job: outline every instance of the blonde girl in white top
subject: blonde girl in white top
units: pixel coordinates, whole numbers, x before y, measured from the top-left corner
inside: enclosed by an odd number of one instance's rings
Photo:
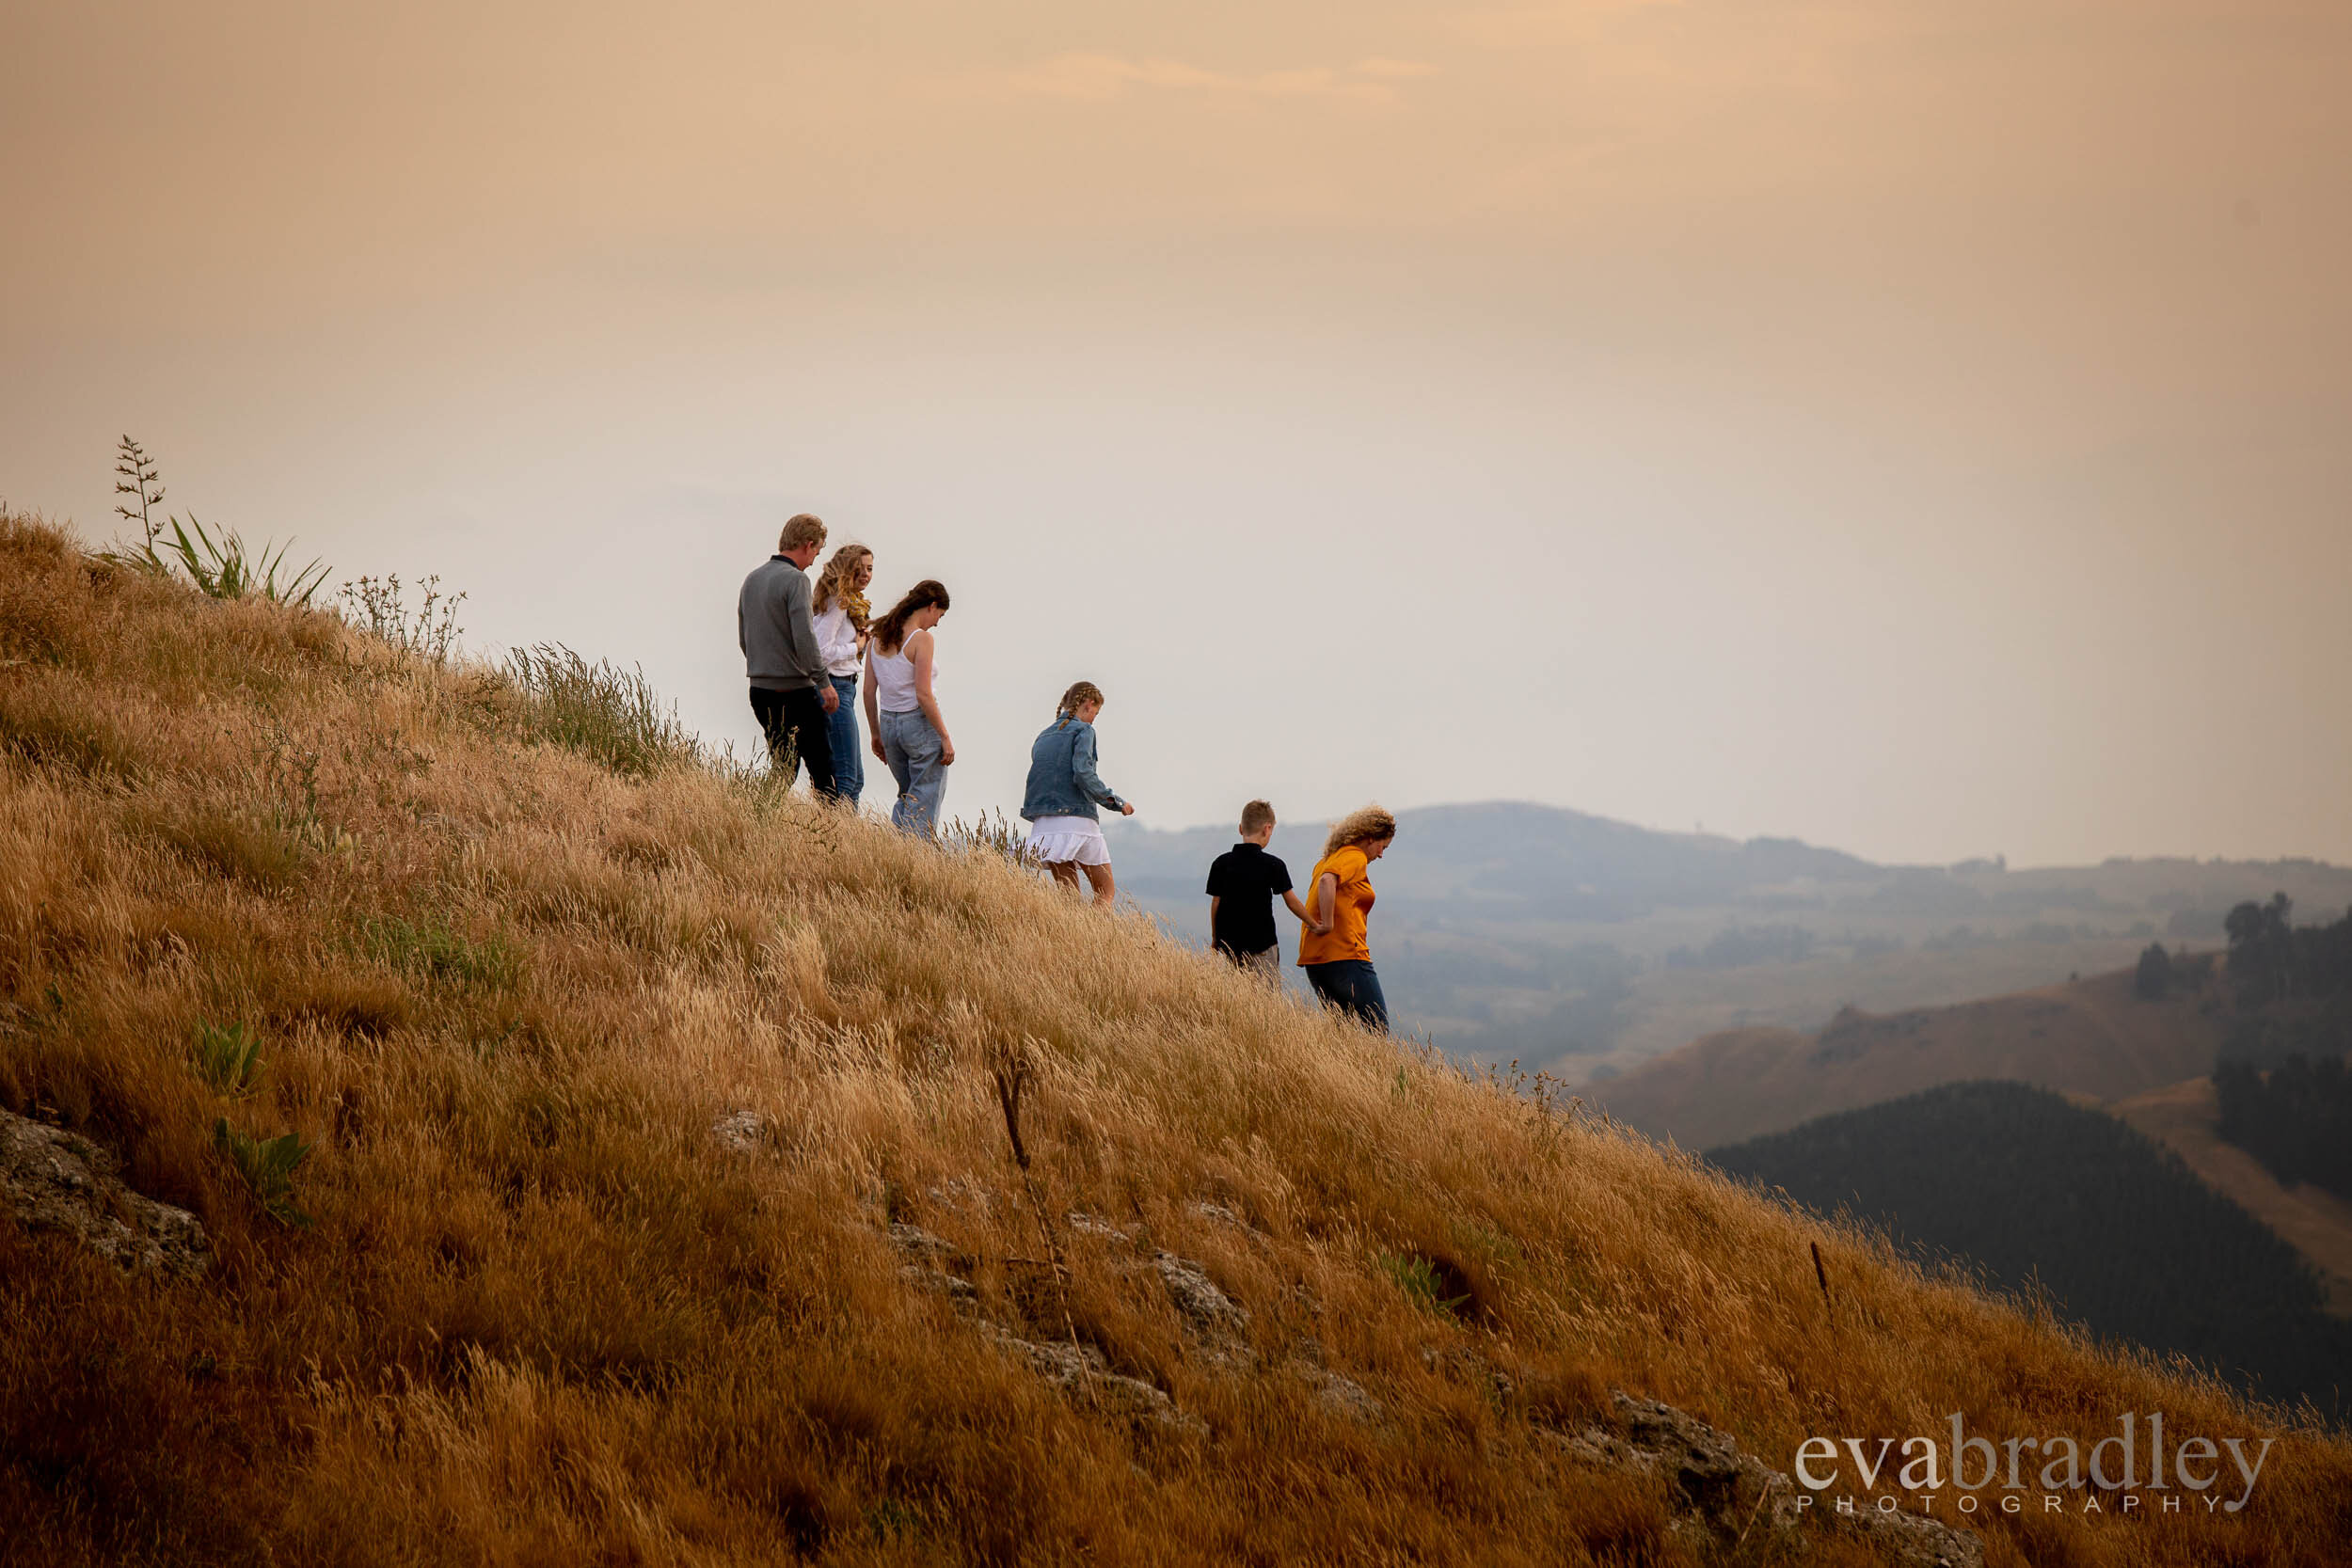
[[[829,721],[837,796],[854,810],[865,783],[862,744],[857,726],[858,677],[867,640],[870,608],[864,594],[873,578],[874,555],[872,549],[853,542],[837,548],[821,570],[811,597],[818,647],[839,702]]]

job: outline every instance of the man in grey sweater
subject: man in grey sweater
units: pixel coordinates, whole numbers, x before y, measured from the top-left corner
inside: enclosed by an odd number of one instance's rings
[[[829,716],[839,704],[814,631],[807,570],[821,550],[828,531],[817,516],[801,513],[785,524],[777,554],[747,576],[739,599],[739,641],[746,659],[751,704],[778,766],[789,756],[807,768],[813,791],[828,799],[837,795],[830,741]]]

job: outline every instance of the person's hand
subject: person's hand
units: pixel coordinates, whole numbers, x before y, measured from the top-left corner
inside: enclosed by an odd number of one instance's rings
[[[941,762],[943,766],[952,765],[956,759],[954,744],[950,738],[943,735],[941,738]]]
[[[1135,814],[1136,808],[1132,802],[1123,802],[1119,809],[1122,816],[1131,816]]]
[[[869,749],[876,759],[887,766],[887,753],[882,741],[878,736],[869,740]]]
[[[819,695],[822,710],[829,715],[835,713],[839,705],[838,691],[828,683]]]

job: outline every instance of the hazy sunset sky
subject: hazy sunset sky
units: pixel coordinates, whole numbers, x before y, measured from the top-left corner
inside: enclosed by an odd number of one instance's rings
[[[1661,827],[1791,835],[1895,861],[2006,852],[2016,864],[2152,854],[2352,856],[2352,5],[1981,0],[1532,4],[523,5],[0,4],[0,499],[109,536],[114,439],[136,435],[163,465],[167,506],[360,572],[439,573],[477,649],[551,640],[643,667],[712,738],[753,743],[732,610],[739,582],[803,508],[880,552],[879,598],[925,575],[950,584],[939,692],[959,746],[948,811],[1017,806],[1029,739],[1072,678],[1104,686],[1104,773],[1161,827],[1227,819],[1254,793],[1298,819],[1359,804],[1530,798]]]

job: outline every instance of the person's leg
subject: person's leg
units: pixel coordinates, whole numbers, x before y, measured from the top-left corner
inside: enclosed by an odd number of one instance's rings
[[[939,736],[920,711],[887,716],[893,740],[892,767],[901,784],[900,796],[893,811],[893,823],[905,832],[933,836],[945,784]]]
[[[1083,864],[1081,868],[1093,893],[1093,903],[1096,908],[1106,909],[1113,907],[1116,896],[1116,887],[1111,864],[1106,861],[1100,864]]]
[[[830,717],[824,713],[820,695],[815,687],[786,692],[786,721],[797,744],[799,759],[807,769],[813,793],[830,799],[835,790],[830,736]]]
[[[879,716],[879,733],[882,745],[885,764],[893,778],[897,794],[894,802],[894,821],[898,820],[896,800],[902,800],[910,787],[912,764],[903,741],[903,715],[883,711]]]
[[[891,816],[892,824],[903,830],[907,827],[906,816],[914,782],[915,763],[907,744],[908,715],[885,711],[879,715],[885,759],[897,787]]]
[[[1057,884],[1074,892],[1079,888],[1079,879],[1076,864],[1073,861],[1046,862],[1046,867]]]
[[[1326,1006],[1337,1008],[1343,1005],[1342,998],[1335,990],[1334,962],[1326,962],[1303,965],[1302,970],[1314,995]]]
[[[1384,1035],[1390,1033],[1390,1019],[1383,990],[1374,965],[1368,961],[1362,961],[1356,985],[1357,994],[1356,1010],[1368,1028]]]
[[[831,676],[831,682],[838,699],[838,706],[829,721],[829,737],[837,796],[854,808],[864,787],[863,742],[856,717],[858,685],[857,676]]]
[[[1279,990],[1280,984],[1279,945],[1254,953],[1236,956],[1235,961],[1244,971]]]
[[[781,770],[785,768],[790,754],[787,748],[787,737],[783,725],[781,693],[755,687],[749,689],[750,705],[762,732],[772,768]]]
[[[944,801],[947,769],[942,759],[944,748],[938,732],[921,713],[912,715],[914,735],[910,748],[914,767],[909,794],[914,805],[912,831],[918,831],[927,836],[935,835]]]

